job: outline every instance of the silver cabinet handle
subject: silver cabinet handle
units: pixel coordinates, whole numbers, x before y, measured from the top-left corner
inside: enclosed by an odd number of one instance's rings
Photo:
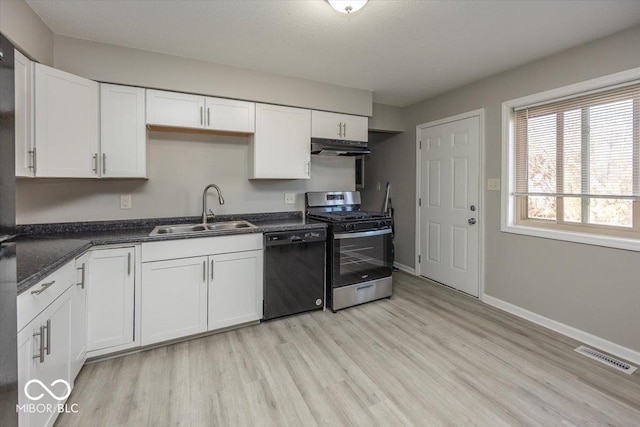
[[[215,279],[214,278],[214,260],[211,260],[210,269],[211,269],[210,276],[211,280]]]
[[[81,282],[76,284],[79,286],[83,289],[85,288],[85,272],[86,270],[85,263],[82,263],[82,265],[80,269],[81,271]]]
[[[45,291],[48,287],[52,286],[56,281],[54,280],[52,281],[47,283],[43,283],[41,287],[39,289],[31,291],[31,294],[36,295],[38,295]]]
[[[127,266],[128,276],[132,275],[131,274],[131,252],[129,252],[127,258]]]
[[[92,156],[94,163],[93,171],[96,175],[98,172],[98,155],[97,153]]]
[[[207,125],[210,126],[210,109],[211,108],[207,107]]]
[[[39,331],[40,332],[37,332],[33,333],[33,337],[40,337],[39,352],[39,354],[33,356],[33,359],[39,359],[39,362],[43,364],[45,356],[44,339],[44,326],[41,325]]]
[[[106,174],[106,155],[104,152],[102,155],[102,173],[105,174]]]
[[[200,107],[200,123],[201,125],[205,124],[203,122],[203,107]]]
[[[340,121],[339,126],[339,137],[342,137],[342,124]]]
[[[33,149],[28,151],[29,156],[30,154],[31,159],[31,163],[28,167],[28,168],[33,170],[33,173],[35,177],[36,171],[36,164],[37,160],[36,155],[36,147],[33,147]]]
[[[202,279],[203,277],[203,282],[207,281],[206,280],[206,261],[203,261],[203,274]]]
[[[347,127],[347,123],[344,123],[343,126],[343,137],[346,138],[347,134],[347,130],[346,132]]]
[[[49,355],[51,354],[51,321],[49,318],[46,323],[46,324],[45,328],[47,332],[46,345],[46,354]]]
[[[309,176],[310,176],[310,161],[307,161],[306,164],[306,175]]]

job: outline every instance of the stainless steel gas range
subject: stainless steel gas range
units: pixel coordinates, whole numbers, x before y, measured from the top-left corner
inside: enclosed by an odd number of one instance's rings
[[[308,220],[328,222],[327,267],[327,286],[326,305],[333,311],[392,296],[392,219],[384,213],[359,210],[361,201],[359,192],[307,192],[305,198],[306,216]]]

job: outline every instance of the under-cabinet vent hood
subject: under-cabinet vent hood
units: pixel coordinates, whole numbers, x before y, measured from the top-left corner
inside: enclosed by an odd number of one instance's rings
[[[338,140],[318,138],[311,138],[311,154],[329,156],[357,156],[371,153],[370,152],[367,141],[354,141]]]

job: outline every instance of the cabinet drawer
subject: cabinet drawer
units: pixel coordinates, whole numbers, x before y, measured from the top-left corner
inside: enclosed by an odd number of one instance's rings
[[[213,237],[144,243],[142,245],[142,262],[183,258],[235,252],[262,249],[263,245],[263,233],[252,233],[250,234],[234,235]]]
[[[17,297],[17,331],[21,330],[75,282],[76,278],[75,262],[73,261],[64,265],[58,270],[24,292]]]

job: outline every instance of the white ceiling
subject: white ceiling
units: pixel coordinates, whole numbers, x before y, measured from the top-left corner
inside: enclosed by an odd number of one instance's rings
[[[357,14],[350,16],[337,13],[323,0],[192,1],[178,0],[152,1],[60,1],[26,0],[33,9],[56,34],[225,64],[272,73],[303,78],[374,91],[374,102],[404,106],[496,73],[627,28],[640,23],[640,1],[408,1],[372,0]]]

